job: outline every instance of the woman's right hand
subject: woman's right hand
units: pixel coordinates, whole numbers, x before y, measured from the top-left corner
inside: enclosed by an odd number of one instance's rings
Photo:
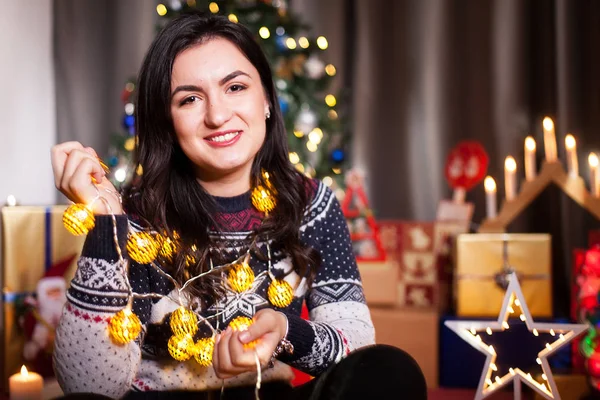
[[[117,190],[106,177],[106,173],[102,167],[96,152],[91,147],[84,147],[81,143],[72,141],[63,143],[53,146],[51,153],[51,158],[56,188],[60,191],[69,199],[75,203],[89,204],[99,195],[105,199],[110,205],[110,211],[105,202],[99,199],[94,202],[92,206],[95,214],[119,214],[123,213]]]

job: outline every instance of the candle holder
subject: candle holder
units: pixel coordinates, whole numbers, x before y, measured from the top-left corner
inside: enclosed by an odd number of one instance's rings
[[[483,233],[501,233],[505,232],[508,225],[547,187],[552,183],[556,184],[561,190],[581,206],[593,215],[600,220],[600,198],[596,198],[592,196],[591,192],[587,190],[585,182],[580,176],[569,176],[559,161],[544,161],[539,174],[532,181],[524,181],[521,186],[521,189],[514,199],[504,201],[500,211],[495,218],[489,218],[484,220],[479,227],[478,232]]]

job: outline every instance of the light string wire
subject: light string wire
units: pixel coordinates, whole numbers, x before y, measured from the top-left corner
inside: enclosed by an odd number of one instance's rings
[[[118,262],[121,268],[128,292],[127,308],[132,308],[134,298],[165,298],[183,307],[182,296],[182,292],[192,283],[196,280],[216,271],[220,271],[233,265],[243,262],[248,262],[251,250],[257,243],[257,237],[255,237],[246,252],[235,260],[231,262],[214,267],[212,258],[209,259],[210,265],[210,269],[195,276],[189,279],[181,286],[171,275],[167,273],[153,261],[149,263],[157,272],[172,282],[177,290],[178,295],[177,301],[168,295],[162,295],[158,293],[147,293],[143,294],[134,292],[129,279],[129,263],[124,259],[122,250],[119,242],[116,217],[110,204],[107,199],[101,196],[98,187],[94,185],[97,192],[96,198],[92,200],[91,204],[98,200],[102,201],[105,205],[111,217],[112,223],[112,227],[113,239],[118,256]],[[223,314],[227,310],[224,308],[223,310],[206,317],[195,311],[190,309],[198,317],[198,325],[204,323],[212,330],[213,338],[219,333],[208,321]],[[255,396],[256,400],[260,400],[259,393],[262,381],[262,369],[260,363],[260,359],[255,349],[254,354],[256,365],[257,376],[255,388]],[[271,252],[268,238],[267,237],[268,266],[268,270],[264,271],[257,275],[255,279],[267,274],[271,279],[275,279],[271,271],[272,264],[271,259]],[[239,301],[242,297],[251,293],[251,289],[235,295],[234,300]],[[122,199],[120,195],[108,189],[103,189],[106,191],[117,196],[118,200],[122,205]],[[224,394],[225,381],[223,379],[221,390],[221,399]],[[133,230],[131,224],[128,224],[129,230]],[[217,319],[217,328],[218,330],[219,319]]]

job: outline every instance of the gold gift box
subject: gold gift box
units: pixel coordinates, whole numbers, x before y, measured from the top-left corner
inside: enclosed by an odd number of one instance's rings
[[[456,251],[457,263],[455,286],[457,315],[464,317],[498,317],[506,290],[496,283],[497,275],[502,276],[504,261],[505,241],[508,263],[516,272],[530,312],[535,317],[552,317],[551,248],[551,237],[547,234],[485,234],[463,234],[458,237]]]
[[[2,239],[2,251],[0,255],[0,280],[2,292],[0,315],[0,377],[2,385],[6,384],[9,376],[19,371],[24,361],[22,356],[24,341],[22,329],[18,325],[15,304],[16,297],[35,293],[38,281],[45,275],[46,241],[47,227],[51,236],[50,258],[53,264],[75,254],[80,255],[85,237],[76,237],[69,233],[62,224],[62,215],[67,206],[53,206],[49,207],[33,206],[17,206],[13,207],[3,207],[1,211]],[[65,274],[67,285],[75,274],[77,256]],[[49,225],[45,220],[49,215]]]

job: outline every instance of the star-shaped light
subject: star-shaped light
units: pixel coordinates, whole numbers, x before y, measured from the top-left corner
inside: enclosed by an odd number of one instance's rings
[[[446,321],[445,325],[452,330],[470,345],[487,355],[477,391],[475,400],[484,399],[514,381],[514,399],[521,400],[521,382],[526,384],[546,399],[553,399],[560,400],[560,398],[547,358],[587,329],[587,324],[567,324],[535,323],[529,311],[516,275],[514,273],[509,275],[509,283],[497,321]],[[528,372],[527,374],[520,369],[511,367],[505,375],[492,377],[499,370],[495,363],[497,354],[493,346],[487,345],[478,332],[485,332],[490,336],[492,332],[503,331],[510,328],[508,322],[510,315],[517,316],[519,307],[521,311],[519,316],[533,335],[538,336],[540,332],[548,333],[557,339],[553,342],[547,344],[538,354],[537,363],[542,367],[542,382],[538,382]]]

